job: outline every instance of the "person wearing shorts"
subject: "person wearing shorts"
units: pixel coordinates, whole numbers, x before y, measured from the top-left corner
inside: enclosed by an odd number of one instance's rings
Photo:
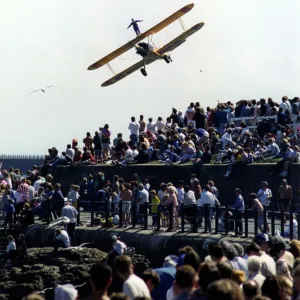
[[[284,212],[289,212],[292,198],[292,190],[291,186],[287,185],[287,180],[285,179],[283,179],[280,186],[279,185],[278,193],[278,197],[277,204],[279,211]]]

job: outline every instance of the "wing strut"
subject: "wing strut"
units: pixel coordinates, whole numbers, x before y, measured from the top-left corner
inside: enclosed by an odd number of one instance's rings
[[[106,63],[107,66],[114,75],[116,75],[116,73],[109,63]]]
[[[186,32],[186,28],[182,19],[180,18],[178,18],[178,20],[184,32],[185,30]]]

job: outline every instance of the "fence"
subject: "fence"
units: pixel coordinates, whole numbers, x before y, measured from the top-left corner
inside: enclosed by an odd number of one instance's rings
[[[104,227],[112,227],[113,223],[112,219],[117,217],[117,224],[113,224],[120,228],[126,227],[130,224],[133,229],[138,228],[145,230],[152,229],[159,232],[163,227],[167,231],[172,231],[177,227],[182,233],[189,231],[193,233],[202,232],[202,233],[221,234],[225,235],[232,234],[235,236],[241,235],[245,237],[256,236],[260,231],[265,232],[269,232],[272,236],[276,235],[278,231],[285,237],[291,239],[300,239],[300,213],[276,211],[272,208],[267,211],[262,211],[250,209],[240,212],[227,206],[221,206],[213,207],[205,206],[200,208],[195,205],[186,206],[182,204],[178,207],[173,207],[173,205],[152,205],[148,203],[139,204],[134,201],[127,202],[120,200],[117,204],[107,201],[79,201],[77,203],[77,207],[86,207],[84,215],[90,217],[91,226],[101,225]],[[83,222],[83,213],[78,210],[78,215],[77,226]],[[289,220],[289,224],[285,225],[287,220]],[[149,224],[152,220],[152,226]]]
[[[0,154],[0,160],[22,160],[26,159],[31,160],[41,160],[45,159],[45,155],[36,155],[18,154]]]
[[[256,124],[254,125],[248,126],[249,129],[256,129],[257,127],[257,123],[258,121],[269,120],[275,120],[273,121],[277,122],[277,115],[273,115],[275,116],[266,116],[250,117],[246,117],[230,118],[229,122],[233,122],[235,123],[240,121],[245,122],[250,121],[252,125],[254,123]],[[298,120],[299,115],[291,115],[291,118],[292,124],[286,124],[288,125],[292,128],[295,134],[297,133],[297,126],[299,126],[300,124]]]

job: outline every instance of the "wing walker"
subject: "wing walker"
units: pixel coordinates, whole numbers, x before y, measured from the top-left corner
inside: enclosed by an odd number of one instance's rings
[[[161,22],[145,32],[140,34],[134,39],[129,42],[88,67],[88,70],[94,70],[106,65],[110,70],[115,75],[100,86],[105,87],[111,85],[121,80],[139,69],[144,76],[147,76],[146,66],[154,62],[154,61],[163,59],[168,65],[172,60],[169,53],[184,43],[188,37],[194,34],[204,26],[204,22],[199,23],[187,30],[184,25],[181,17],[190,11],[194,7],[194,3],[185,6]],[[152,41],[153,35],[157,33],[175,21],[178,20],[183,29],[183,33],[162,47],[157,47]],[[140,55],[143,59],[130,67],[119,73],[116,73],[111,66],[109,62],[126,52],[132,48],[136,48],[136,54]],[[142,41],[148,37],[148,43]]]

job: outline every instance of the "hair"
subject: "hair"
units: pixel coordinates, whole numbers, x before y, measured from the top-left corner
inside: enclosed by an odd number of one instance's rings
[[[204,290],[207,290],[208,286],[213,282],[221,279],[222,277],[220,272],[215,263],[204,263],[200,265],[198,276],[199,274],[199,283],[200,287]]]
[[[258,244],[254,242],[250,243],[245,249],[245,253],[249,255],[252,252],[260,252],[261,249],[260,248]]]
[[[115,266],[118,272],[122,274],[123,275],[128,274],[132,265],[132,261],[130,257],[125,255],[124,255],[116,258],[115,262]]]
[[[22,300],[44,300],[44,298],[40,295],[36,293],[32,293],[22,298]]]
[[[235,257],[238,256],[238,253],[236,249],[230,242],[222,240],[220,244],[224,253],[225,256],[230,260],[231,260]]]
[[[274,276],[267,276],[261,288],[261,291],[262,295],[266,296],[273,300],[280,300],[281,298],[282,290],[280,285],[278,281],[278,277]]]
[[[254,256],[250,256],[247,261],[248,267],[250,273],[256,273],[260,271],[262,266],[262,261],[260,257],[255,255]]]
[[[149,279],[152,283],[154,288],[158,286],[160,282],[160,278],[158,274],[153,270],[152,269],[148,269],[142,274],[142,278],[146,283]]]
[[[246,277],[244,272],[240,270],[236,269],[233,269],[232,274],[232,280],[238,284],[239,285],[243,284],[246,281]]]
[[[178,250],[180,255],[184,254],[185,255],[184,260],[184,265],[189,265],[194,268],[195,272],[197,272],[199,268],[199,266],[201,262],[200,258],[196,251],[191,247],[190,246],[186,246]]]
[[[106,289],[112,277],[112,271],[110,267],[109,266],[102,263],[97,263],[92,266],[89,272],[90,274],[90,279],[92,282],[96,290],[102,290]]]
[[[300,241],[296,240],[292,240],[290,243],[290,251],[293,255],[295,259],[298,258],[300,258]]]
[[[217,268],[218,268],[223,279],[230,279],[232,278],[233,266],[227,261],[217,262]]]
[[[252,299],[255,300],[273,300],[268,297],[266,297],[262,295],[257,295]]]
[[[243,300],[244,298],[241,290],[237,284],[230,280],[226,279],[224,280],[220,280],[213,283],[209,286],[208,290],[207,299],[210,300],[222,299],[223,300]]]
[[[114,293],[110,296],[110,300],[130,300],[130,298],[126,295],[122,293]]]
[[[252,280],[248,280],[243,283],[243,291],[245,296],[250,298],[251,299],[255,296],[259,294],[260,290],[259,286],[256,281]]]
[[[292,281],[288,278],[285,276],[278,276],[278,282],[281,289],[282,295],[283,296],[286,298],[290,299],[292,295],[293,285]]]
[[[215,258],[218,259],[222,258],[223,256],[223,251],[221,245],[218,243],[210,243],[208,246],[208,251],[210,256]]]
[[[189,265],[185,265],[178,268],[175,277],[176,285],[181,288],[191,288],[193,287],[196,274],[195,270],[190,266]]]

